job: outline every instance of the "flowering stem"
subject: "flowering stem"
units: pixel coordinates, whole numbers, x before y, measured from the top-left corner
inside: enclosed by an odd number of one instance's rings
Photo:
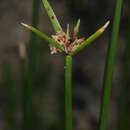
[[[119,29],[120,21],[121,12],[123,0],[117,0],[116,8],[115,13],[115,15],[113,23],[112,35],[111,37],[109,46],[108,51],[107,60],[105,70],[103,86],[103,91],[101,107],[100,120],[100,126],[99,130],[106,130],[107,128],[107,118],[109,106],[111,92],[112,80],[114,67],[115,59],[115,55],[117,43]]]
[[[66,130],[72,130],[72,89],[71,91],[72,87],[72,56],[68,55],[66,57],[65,75],[65,116]]]

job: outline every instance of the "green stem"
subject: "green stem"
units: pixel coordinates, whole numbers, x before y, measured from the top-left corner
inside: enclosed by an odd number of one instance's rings
[[[14,120],[16,112],[16,99],[15,90],[15,86],[12,73],[10,66],[6,63],[5,63],[2,68],[2,76],[3,80],[2,78],[4,89],[4,93],[6,97],[6,100],[3,107],[4,107],[3,109],[4,119],[5,117],[5,121],[6,127],[5,125],[5,130],[15,130],[15,120]]]
[[[21,89],[22,95],[21,93],[22,97],[22,107],[23,117],[22,124],[23,130],[26,130],[26,126],[28,126],[28,122],[26,120],[28,115],[27,110],[27,104],[28,104],[27,100],[27,96],[28,94],[26,90],[28,89],[26,89],[27,85],[27,81],[26,83],[27,79],[26,75],[25,62],[26,62],[24,58],[23,60],[21,57],[20,62],[21,69],[20,67],[21,73]]]
[[[111,92],[112,84],[113,71],[114,69],[115,57],[117,42],[119,30],[120,20],[121,12],[122,8],[123,0],[117,0],[116,8],[115,13],[113,24],[112,34],[111,37],[109,46],[108,51],[107,59],[106,64],[104,76],[103,87],[103,91],[101,107],[100,119],[100,123],[99,130],[106,130],[107,128],[107,118],[109,106]]]
[[[29,57],[27,77],[27,83],[25,96],[26,98],[26,103],[24,107],[25,107],[25,114],[24,112],[25,117],[24,119],[26,123],[25,124],[25,130],[35,129],[32,127],[36,124],[34,123],[33,122],[33,118],[32,120],[33,115],[32,102],[32,98],[33,90],[32,92],[34,78],[35,74],[35,67],[36,53],[36,49],[37,35],[35,35],[32,31],[31,33],[29,45]],[[32,26],[37,28],[39,19],[39,9],[40,1],[38,0],[33,0],[32,16]]]
[[[34,62],[35,59],[36,51],[35,53],[36,49],[37,35],[35,34],[31,31],[30,33],[31,33],[30,37],[30,41],[29,48],[30,49],[29,52],[29,57],[31,62],[33,62],[32,64],[34,64],[35,60]],[[36,28],[37,28],[39,19],[39,9],[40,1],[38,0],[33,0],[32,16],[32,26]]]
[[[72,89],[71,91],[72,87],[72,56],[68,55],[66,57],[65,75],[65,118],[66,126],[66,130],[72,130]]]

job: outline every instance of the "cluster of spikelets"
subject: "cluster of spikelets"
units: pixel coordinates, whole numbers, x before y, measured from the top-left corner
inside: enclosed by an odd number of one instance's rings
[[[22,23],[21,24],[29,29],[41,37],[46,41],[48,42],[50,47],[51,53],[52,54],[54,54],[60,52],[64,52],[69,55],[73,55],[77,53],[83,49],[87,46],[103,33],[109,24],[109,21],[102,27],[92,35],[88,38],[87,39],[83,38],[79,38],[78,35],[80,24],[80,19],[78,20],[76,25],[73,31],[71,36],[70,33],[69,24],[67,24],[67,30],[68,31],[64,32],[57,19],[55,14],[47,0],[42,0],[44,6],[49,17],[53,27],[56,33],[56,34],[51,36],[51,37],[48,36],[42,32],[41,32],[37,29],[33,27],[26,24]]]
[[[79,28],[80,20],[79,20],[76,27],[74,29],[72,34],[72,38],[70,35],[69,28],[69,23],[67,26],[67,31],[66,33],[62,31],[61,32],[57,32],[56,35],[52,35],[52,38],[58,43],[62,46],[64,46],[64,50],[66,54],[70,54],[85,40],[85,38],[79,38],[78,40],[78,32]],[[60,50],[60,49],[55,48],[57,47],[51,46],[50,45],[51,53],[54,54],[61,51]]]

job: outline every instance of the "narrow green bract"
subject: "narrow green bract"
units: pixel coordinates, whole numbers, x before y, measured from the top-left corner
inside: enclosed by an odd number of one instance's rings
[[[46,41],[50,44],[51,44],[57,48],[58,48],[62,51],[64,51],[64,48],[54,40],[42,32],[41,32],[37,29],[33,27],[23,23],[21,23],[21,24],[29,29],[35,33]]]
[[[48,2],[48,0],[42,0],[44,6],[48,15],[53,27],[56,32],[62,31],[62,28],[59,22],[58,21],[56,16],[52,8]]]
[[[110,22],[109,20],[105,25],[92,35],[82,43],[73,51],[72,55],[74,55],[81,51],[82,50],[96,39],[103,33],[108,26]]]
[[[77,23],[74,29],[74,34],[77,35],[78,35],[79,30],[80,26],[80,19],[78,19]]]

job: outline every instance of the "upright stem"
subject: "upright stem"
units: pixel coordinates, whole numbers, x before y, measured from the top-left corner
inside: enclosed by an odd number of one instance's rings
[[[25,96],[26,101],[24,107],[25,107],[24,110],[24,124],[25,122],[24,129],[27,130],[31,130],[33,129],[33,125],[35,125],[35,123],[32,123],[33,118],[32,105],[32,92],[33,84],[35,73],[35,67],[36,53],[36,49],[37,35],[32,32],[31,33],[29,45],[29,59],[27,79],[27,83],[26,90],[24,92],[26,91]],[[39,9],[40,1],[41,0],[33,0],[32,15],[32,26],[37,28],[38,24]]]
[[[22,95],[21,93],[22,97],[22,107],[23,117],[22,126],[23,130],[24,130],[28,129],[26,127],[28,126],[27,117],[28,116],[27,109],[27,105],[28,104],[27,100],[28,102],[26,94],[27,96],[28,92],[25,90],[27,90],[26,86],[27,88],[27,82],[26,84],[27,78],[25,66],[25,60],[21,58],[20,60],[20,64],[21,78],[21,89]]]
[[[14,81],[12,73],[10,66],[6,63],[5,63],[2,68],[3,69],[2,72],[2,76],[3,80],[2,78],[3,83],[4,93],[6,97],[5,99],[7,100],[4,102],[3,110],[3,114],[5,119],[5,130],[13,130],[17,129],[15,127],[16,123],[15,125],[15,119],[14,121],[15,117],[16,107],[16,103],[15,86]]]
[[[66,126],[66,130],[72,130],[72,56],[68,55],[66,57],[65,75],[65,118]]]
[[[112,80],[114,67],[115,59],[115,55],[117,43],[119,29],[120,21],[121,12],[122,8],[123,0],[117,0],[116,8],[115,13],[113,24],[112,34],[111,36],[110,43],[109,45],[107,58],[105,70],[103,86],[103,91],[101,107],[100,119],[100,123],[99,130],[106,130],[107,126],[107,118],[109,105],[111,92]]]
[[[37,36],[38,35],[34,34],[35,33],[31,31],[30,33],[31,33],[30,37],[29,52],[29,57],[30,61],[29,59],[30,62],[29,62],[31,65],[32,67],[35,63],[35,57],[36,53],[35,55],[36,50],[36,46]],[[33,5],[32,10],[32,26],[36,28],[37,28],[39,19],[39,10],[40,0],[33,0],[33,3],[32,7]]]

